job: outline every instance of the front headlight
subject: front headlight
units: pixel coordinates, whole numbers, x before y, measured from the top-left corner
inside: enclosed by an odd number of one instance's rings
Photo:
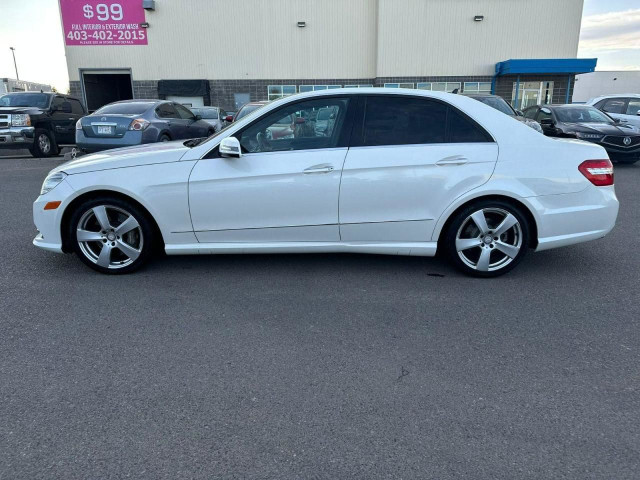
[[[31,122],[30,117],[28,114],[12,114],[11,116],[11,120],[12,126],[31,126]]]
[[[42,186],[41,190],[40,195],[44,195],[53,189],[58,185],[65,179],[67,175],[63,172],[57,172],[48,175],[45,179]]]
[[[577,138],[582,139],[598,139],[603,137],[603,135],[602,134],[594,133],[590,133],[576,132],[575,134]]]

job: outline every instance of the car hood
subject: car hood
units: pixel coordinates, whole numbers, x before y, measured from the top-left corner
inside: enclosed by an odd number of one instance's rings
[[[0,108],[0,114],[27,114],[34,115],[43,113],[43,110],[36,107],[8,107],[4,106]]]
[[[596,133],[600,133],[606,135],[615,135],[619,136],[630,135],[640,135],[640,131],[638,128],[631,126],[626,126],[614,125],[603,123],[564,123],[565,127],[565,130],[575,132]]]
[[[174,162],[179,160],[189,148],[183,145],[183,141],[176,141],[174,142],[165,142],[154,144],[147,144],[138,146],[114,149],[88,155],[82,156],[58,166],[52,172],[62,171],[70,175],[81,173],[119,168],[124,168],[145,165]]]

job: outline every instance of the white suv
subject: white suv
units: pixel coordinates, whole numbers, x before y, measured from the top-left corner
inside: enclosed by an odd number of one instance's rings
[[[586,102],[588,105],[592,105],[614,118],[619,119],[622,123],[626,123],[640,128],[640,94],[613,94],[594,98]]]

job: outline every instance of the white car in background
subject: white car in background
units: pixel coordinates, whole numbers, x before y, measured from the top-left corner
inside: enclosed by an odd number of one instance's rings
[[[460,95],[413,90],[364,88],[311,92],[277,100],[261,108],[209,138],[134,147],[85,156],[57,167],[48,174],[32,209],[38,233],[34,245],[55,252],[75,252],[84,263],[102,273],[129,273],[144,264],[158,246],[169,254],[273,253],[294,252],[347,252],[427,256],[443,251],[454,265],[465,273],[484,277],[500,275],[512,269],[530,249],[543,250],[601,238],[613,228],[619,210],[613,184],[613,168],[603,147],[581,141],[546,138],[527,126],[482,103]],[[330,135],[308,127],[305,120],[324,107],[336,113]],[[288,114],[296,118],[293,134],[270,139],[266,132]]]
[[[620,120],[620,122],[640,128],[640,94],[614,94],[597,97],[589,100],[586,104],[591,105],[606,113],[612,118]]]

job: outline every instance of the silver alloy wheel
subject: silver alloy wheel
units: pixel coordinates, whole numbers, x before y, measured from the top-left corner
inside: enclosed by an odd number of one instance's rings
[[[523,239],[522,229],[516,217],[506,210],[499,208],[483,208],[469,215],[462,223],[456,235],[456,250],[461,260],[472,269],[484,272],[500,270],[513,261],[520,251]]]
[[[38,136],[38,143],[40,151],[45,154],[49,153],[51,149],[51,142],[49,138],[46,134],[42,133]]]
[[[76,234],[78,245],[85,256],[94,263],[104,268],[117,269],[125,267],[131,264],[138,258],[142,251],[144,238],[140,225],[133,215],[121,208],[110,205],[100,205],[87,210],[82,216],[78,224]]]

